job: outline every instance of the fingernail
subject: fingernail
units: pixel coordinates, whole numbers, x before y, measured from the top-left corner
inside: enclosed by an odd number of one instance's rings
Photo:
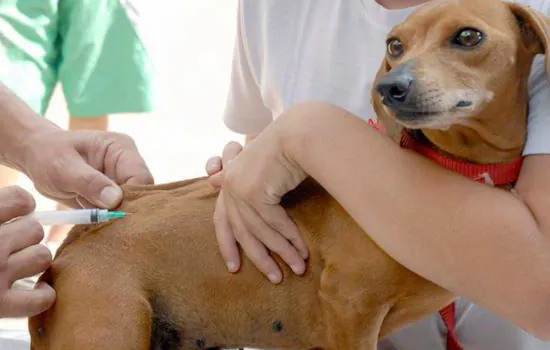
[[[217,163],[214,161],[208,161],[206,165],[206,169],[209,171],[212,171],[217,170]]]
[[[291,268],[292,269],[294,273],[299,275],[303,273],[304,271],[304,269],[302,265],[292,265]]]
[[[42,281],[38,282],[37,282],[34,287],[36,289],[43,289],[47,287],[48,285],[48,284]]]
[[[237,269],[237,264],[233,262],[227,262],[227,269],[231,272],[235,272]]]
[[[306,251],[302,252],[301,251],[301,255],[304,260],[308,259],[308,252]]]
[[[122,196],[122,191],[118,188],[110,186],[108,186],[103,189],[100,194],[99,199],[99,200],[103,206],[108,207],[112,207],[116,206],[119,202]]]
[[[268,274],[268,279],[273,283],[278,283],[279,281],[279,279],[277,275],[275,274]]]

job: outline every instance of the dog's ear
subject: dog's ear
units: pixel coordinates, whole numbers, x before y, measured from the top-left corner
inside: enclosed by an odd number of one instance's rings
[[[384,128],[384,133],[395,141],[400,140],[401,136],[402,127],[395,122],[395,119],[388,115],[387,112],[382,103],[381,97],[376,90],[376,85],[381,77],[390,71],[391,68],[386,58],[384,58],[374,80],[373,85],[371,91],[371,103],[376,114],[377,120],[381,122]]]
[[[524,5],[516,3],[508,3],[510,9],[516,18],[520,27],[522,37],[524,44],[533,54],[546,54],[545,63],[545,67],[547,75],[550,75],[550,18],[543,14]]]

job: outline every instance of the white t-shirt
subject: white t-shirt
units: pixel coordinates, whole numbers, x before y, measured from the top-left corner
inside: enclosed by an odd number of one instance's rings
[[[412,9],[388,10],[372,0],[241,0],[239,7],[238,35],[236,42],[231,85],[224,121],[235,132],[252,135],[257,134],[275,118],[293,105],[310,100],[323,100],[341,107],[364,119],[376,119],[375,113],[369,102],[371,86],[385,53],[386,34],[409,15]],[[543,342],[465,299],[457,300],[457,335],[466,350],[535,350],[550,349],[550,343]],[[527,143],[524,154],[550,153],[550,91],[543,66],[543,56],[538,55],[534,63],[529,83],[530,95],[530,110]],[[445,328],[437,312],[391,335],[379,343],[379,350],[445,350]],[[550,13],[550,0],[518,0],[543,13]]]

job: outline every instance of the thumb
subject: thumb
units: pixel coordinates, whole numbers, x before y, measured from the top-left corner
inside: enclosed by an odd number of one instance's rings
[[[89,202],[102,208],[111,209],[117,207],[121,202],[123,195],[122,191],[119,186],[106,176],[86,163],[81,157],[69,167],[70,171],[66,172],[63,181],[63,191],[71,193],[84,198]]]
[[[221,188],[222,183],[223,179],[223,172],[219,172],[209,177],[208,180],[211,185],[218,188]]]

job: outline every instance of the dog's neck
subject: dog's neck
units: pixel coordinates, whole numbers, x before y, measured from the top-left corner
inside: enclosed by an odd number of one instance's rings
[[[491,125],[492,122],[474,121],[475,125],[474,127],[467,125],[456,125],[445,131],[430,129],[422,129],[422,135],[443,154],[451,158],[458,159],[478,164],[490,164],[508,162],[512,161],[521,155],[524,143],[526,126],[512,121],[519,118],[516,116],[510,116],[510,118],[505,118],[510,121],[509,125]],[[512,128],[516,128],[515,132],[508,132]]]
[[[431,159],[442,166],[477,181],[494,185],[507,185],[515,182],[520,172],[522,161],[521,155],[526,135],[526,119],[528,114],[526,79],[528,72],[522,72],[521,77],[516,84],[517,88],[505,91],[502,97],[490,103],[476,116],[469,118],[468,123],[454,125],[447,130],[436,130],[432,129],[412,130],[403,129],[399,141],[402,147],[411,149]]]
[[[434,145],[443,153],[450,157],[478,164],[489,164],[510,162],[520,157],[525,143],[528,108],[528,99],[527,80],[529,73],[529,69],[524,69],[511,78],[495,93],[496,97],[483,108],[477,115],[467,119],[465,123],[452,125],[448,130],[422,129],[422,133],[430,143]]]
[[[483,164],[470,162],[457,158],[442,151],[429,142],[421,130],[411,130],[403,129],[402,136],[400,142],[401,147],[415,151],[430,159],[443,167],[460,174],[475,181],[497,186],[502,186],[515,183],[519,175],[523,159],[521,156],[516,157],[513,161],[500,163],[487,163]]]

